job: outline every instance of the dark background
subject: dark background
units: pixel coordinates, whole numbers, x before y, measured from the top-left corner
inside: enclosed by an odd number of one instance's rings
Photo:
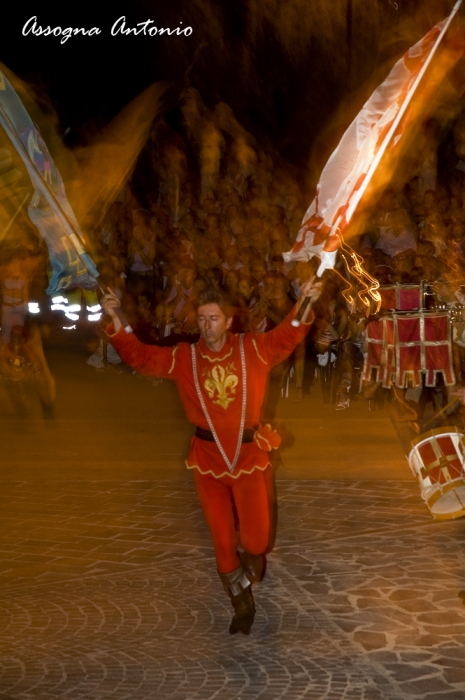
[[[298,0],[136,0],[130,3],[106,4],[83,5],[76,3],[56,5],[22,4],[4,11],[0,28],[0,61],[32,86],[43,109],[56,114],[58,131],[71,146],[84,144],[139,92],[157,80],[169,80],[172,84],[165,117],[176,121],[176,102],[183,86],[191,85],[198,89],[207,106],[212,107],[220,100],[230,104],[238,120],[264,145],[271,144],[285,159],[305,167],[317,137],[326,141],[322,160],[335,145],[343,128],[400,55],[449,12],[453,4],[451,0]],[[150,18],[159,27],[193,26],[192,36],[111,36],[110,27],[122,15],[126,15],[126,26],[131,27]],[[103,33],[92,37],[73,36],[62,46],[58,37],[21,36],[22,26],[34,14],[41,26],[100,27]]]

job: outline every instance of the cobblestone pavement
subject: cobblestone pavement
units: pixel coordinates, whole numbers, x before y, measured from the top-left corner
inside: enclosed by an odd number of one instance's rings
[[[463,604],[465,522],[436,523],[429,517],[414,482],[279,481],[279,528],[276,550],[270,555],[266,579],[254,589],[258,614],[250,637],[228,635],[231,608],[217,577],[209,537],[189,478],[170,481],[32,481],[4,482],[0,493],[0,697],[16,700],[136,698],[180,700],[306,698],[310,699],[399,700],[404,698],[462,700],[465,696],[465,608]]]

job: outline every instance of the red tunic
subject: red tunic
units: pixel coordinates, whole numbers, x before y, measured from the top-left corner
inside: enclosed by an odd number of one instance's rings
[[[200,387],[209,415],[221,444],[230,462],[232,462],[237,448],[242,406],[242,378],[239,336],[228,332],[226,343],[219,353],[209,350],[202,338],[195,346]],[[115,335],[111,326],[106,330],[109,338],[124,362],[142,374],[175,380],[189,422],[209,431],[209,425],[203,413],[195,388],[192,365],[191,347],[187,342],[168,348],[146,345],[140,342],[133,333],[128,334],[122,329]],[[259,423],[261,409],[265,396],[268,374],[272,367],[282,362],[304,338],[314,318],[312,311],[310,321],[296,328],[291,325],[294,309],[277,327],[267,333],[247,333],[244,337],[244,351],[246,364],[247,398],[245,428],[252,428]],[[237,466],[231,474],[216,444],[193,436],[190,445],[187,467],[218,478],[227,474],[235,478],[244,473],[250,473],[257,469],[264,470],[269,464],[269,454],[257,446],[256,442],[242,444]]]

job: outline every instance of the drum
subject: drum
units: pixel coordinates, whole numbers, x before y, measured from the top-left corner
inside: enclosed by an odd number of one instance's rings
[[[454,426],[437,428],[424,433],[412,441],[412,449],[408,459],[410,468],[419,483],[422,497],[434,518],[440,520],[448,520],[457,518],[465,515],[465,481],[464,460],[462,450],[462,441],[463,435]]]

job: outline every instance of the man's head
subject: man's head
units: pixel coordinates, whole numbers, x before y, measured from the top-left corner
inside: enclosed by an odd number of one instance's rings
[[[254,260],[260,259],[260,255],[256,248],[252,246],[247,245],[239,248],[240,252],[240,258],[241,262],[245,265],[251,265]]]
[[[284,274],[277,272],[277,276],[275,282],[275,291],[277,299],[283,299],[289,294],[291,287],[290,281]]]
[[[239,248],[235,245],[230,245],[225,251],[224,256],[225,261],[233,270],[239,259]]]
[[[222,259],[220,255],[219,250],[214,247],[209,247],[205,254],[205,261],[208,268],[218,267],[221,265]]]
[[[261,283],[267,271],[267,264],[262,260],[254,260],[250,266],[250,270],[252,275],[257,282],[257,283]]]
[[[151,301],[152,301],[149,294],[144,292],[137,295],[137,305],[140,311],[150,310],[151,305]]]
[[[281,273],[272,269],[266,273],[263,280],[263,284],[266,296],[270,299],[281,299],[286,296],[289,291],[290,283],[288,279]]]
[[[231,308],[225,295],[214,288],[207,288],[199,294],[196,300],[197,314],[197,324],[203,339],[208,348],[214,351],[220,351],[226,341],[227,333],[232,323],[233,318]]]
[[[278,272],[282,272],[284,267],[284,259],[282,255],[280,254],[276,254],[278,255],[274,255],[271,259],[271,269]]]
[[[186,289],[191,289],[194,283],[196,275],[196,268],[192,265],[187,265],[178,270],[177,278],[180,284]]]
[[[220,231],[220,220],[218,214],[211,213],[206,216],[205,221],[205,237],[209,239],[213,239],[218,238]]]
[[[139,243],[143,241],[144,239],[144,234],[143,229],[139,226],[137,225],[133,227],[132,231],[132,235],[135,241]]]
[[[264,275],[263,280],[263,287],[265,294],[268,299],[274,298],[276,294],[275,286],[275,282],[276,274],[278,274],[273,271],[269,271]]]
[[[246,300],[249,300],[254,292],[254,286],[251,279],[248,276],[240,275],[237,290]]]
[[[404,251],[392,257],[392,265],[394,269],[397,273],[410,273],[414,267],[415,262],[415,257],[414,253],[408,251]]]
[[[205,275],[209,280],[211,286],[217,289],[220,287],[223,279],[223,275],[222,270],[218,267],[214,267],[206,270]]]
[[[239,279],[239,275],[237,271],[233,270],[226,270],[224,273],[224,285],[226,289],[231,296],[235,296],[237,292],[238,285]]]

